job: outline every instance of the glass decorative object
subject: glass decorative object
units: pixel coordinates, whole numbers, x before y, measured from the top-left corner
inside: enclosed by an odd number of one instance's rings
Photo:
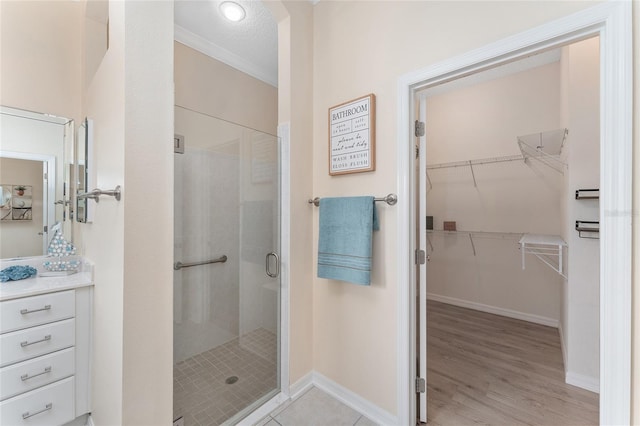
[[[76,249],[73,244],[65,240],[61,230],[61,226],[58,224],[51,229],[55,231],[47,250],[48,256],[57,258],[57,260],[46,260],[43,264],[44,270],[51,272],[57,272],[76,273],[80,267],[81,263],[78,259],[64,259],[76,255]]]

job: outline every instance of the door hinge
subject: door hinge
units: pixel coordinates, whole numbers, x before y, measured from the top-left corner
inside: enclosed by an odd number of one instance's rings
[[[425,123],[417,120],[415,121],[415,125],[414,132],[416,137],[421,137],[425,135]]]
[[[415,264],[419,265],[424,264],[425,264],[426,259],[426,255],[425,251],[420,249],[416,249],[415,254]]]
[[[415,157],[416,159],[419,158],[420,150],[419,146],[416,145],[415,150]]]
[[[415,380],[415,385],[416,393],[425,393],[426,391],[426,383],[425,379],[418,377]]]

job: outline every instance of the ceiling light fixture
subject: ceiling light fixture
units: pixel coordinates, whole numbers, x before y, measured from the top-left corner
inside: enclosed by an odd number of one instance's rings
[[[245,10],[242,6],[234,2],[230,1],[223,1],[219,7],[224,17],[229,20],[233,22],[238,22],[245,18],[246,14]]]

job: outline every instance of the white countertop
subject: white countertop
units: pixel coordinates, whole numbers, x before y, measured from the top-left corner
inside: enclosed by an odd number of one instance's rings
[[[32,278],[14,281],[0,282],[0,301],[8,300],[41,294],[84,287],[93,285],[93,281],[92,264],[83,259],[81,271],[72,275],[51,277],[46,277],[36,276]],[[42,265],[45,260],[52,260],[43,256],[16,260],[4,260],[0,261],[0,269],[16,265],[26,265],[34,267],[40,272],[43,270]]]

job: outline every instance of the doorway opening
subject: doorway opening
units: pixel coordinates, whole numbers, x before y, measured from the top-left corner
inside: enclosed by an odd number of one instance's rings
[[[578,423],[595,425],[598,421],[599,361],[599,286],[598,191],[584,191],[599,187],[599,38],[590,38],[419,92],[421,111],[426,127],[426,186],[419,195],[426,196],[428,265],[427,270],[427,384],[430,394],[429,418],[438,423],[460,423],[465,416],[490,422]],[[573,228],[576,221],[593,226],[581,232]],[[576,189],[585,193],[575,199]],[[483,404],[472,404],[470,398]]]
[[[600,396],[599,413],[600,423],[611,424],[629,423],[630,417],[630,342],[631,318],[630,301],[631,279],[631,239],[629,233],[631,222],[631,105],[630,14],[629,5],[603,4],[506,39],[473,52],[407,75],[399,81],[400,140],[408,141],[399,148],[398,169],[407,174],[400,179],[400,192],[412,201],[400,207],[401,217],[408,218],[408,226],[402,228],[399,237],[399,258],[413,259],[412,250],[427,250],[425,196],[419,204],[411,197],[419,183],[421,188],[427,188],[426,173],[415,176],[406,170],[414,170],[414,138],[408,132],[418,118],[414,94],[426,88],[482,71],[538,53],[596,36],[600,36],[600,175],[599,184],[600,254],[599,318],[600,340]],[[399,386],[404,385],[398,394],[401,417],[406,412],[406,423],[412,423],[412,418],[421,404],[415,393],[419,385],[419,379],[412,383],[417,374],[415,359],[423,347],[426,356],[426,344],[417,345],[415,323],[423,317],[414,304],[418,292],[412,286],[408,286],[399,304],[410,313],[406,316],[400,313],[399,339],[408,338],[400,345],[406,349],[407,361],[400,369]],[[406,270],[399,268],[399,282],[420,282],[420,295],[426,294],[426,265],[412,265],[408,260]],[[415,243],[412,230],[417,222],[426,237]],[[420,156],[419,166],[426,171],[424,156]],[[420,138],[420,149],[425,152],[425,139]],[[420,297],[420,305],[426,307],[426,298]]]

